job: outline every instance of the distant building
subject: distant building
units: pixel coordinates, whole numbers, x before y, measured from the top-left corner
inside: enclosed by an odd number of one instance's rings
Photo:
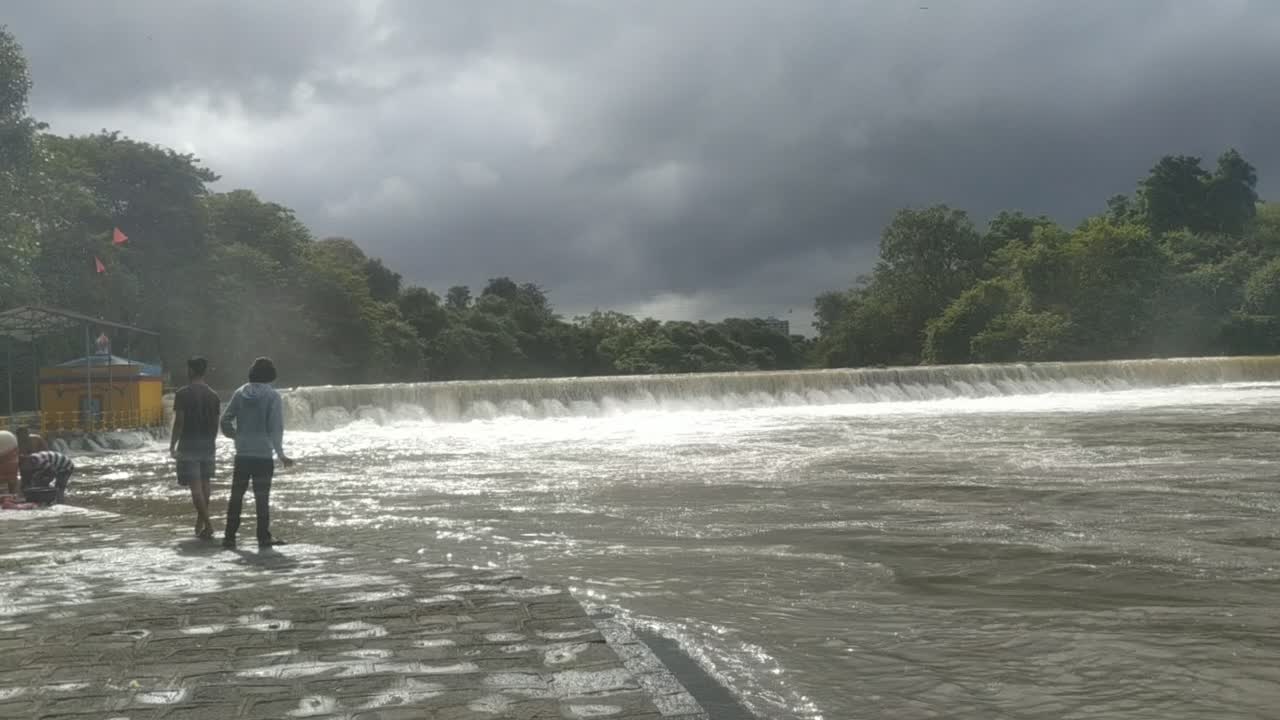
[[[766,327],[784,336],[790,336],[789,321],[770,316],[762,321]]]

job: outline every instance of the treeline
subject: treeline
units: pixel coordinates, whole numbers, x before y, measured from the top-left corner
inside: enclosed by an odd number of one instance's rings
[[[1236,150],[1227,150],[1209,171],[1196,156],[1168,156],[1159,161],[1131,196],[1113,196],[1104,211],[1069,230],[1043,217],[1003,211],[980,231],[964,212],[944,206],[900,211],[882,234],[879,261],[873,272],[847,291],[824,293],[817,298],[817,362],[827,366],[1137,358],[1204,355],[1280,353],[1280,205],[1258,203],[1256,171]]]
[[[191,354],[209,355],[218,383],[238,382],[253,355],[275,356],[286,384],[342,383],[797,368],[807,364],[808,341],[778,334],[760,320],[730,320],[718,323],[661,322],[605,311],[567,321],[557,315],[541,287],[499,276],[475,293],[465,286],[450,287],[443,297],[425,288],[404,285],[401,276],[347,238],[316,239],[288,208],[262,199],[249,191],[211,192],[217,175],[191,156],[108,132],[74,138],[50,134],[26,112],[31,82],[18,43],[0,27],[0,231],[4,260],[0,267],[0,309],[35,303],[65,308],[161,332],[158,354],[169,369],[181,372],[183,360]],[[65,340],[47,356],[83,351],[83,342]],[[115,247],[110,239],[117,226],[128,235],[127,243]]]

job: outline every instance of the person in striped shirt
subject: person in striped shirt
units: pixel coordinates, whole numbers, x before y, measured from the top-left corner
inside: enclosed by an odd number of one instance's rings
[[[54,489],[56,493],[53,502],[63,502],[68,484],[75,467],[70,458],[60,452],[52,451],[42,451],[23,456],[21,461],[24,478],[23,494],[29,489]]]

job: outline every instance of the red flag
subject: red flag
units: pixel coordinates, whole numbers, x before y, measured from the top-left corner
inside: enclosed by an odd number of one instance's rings
[[[128,240],[128,236],[118,228],[114,228],[113,234],[112,243],[117,246],[125,244]]]
[[[99,258],[95,256],[94,258],[95,262],[96,272],[100,274],[105,273],[106,269],[104,265]]]

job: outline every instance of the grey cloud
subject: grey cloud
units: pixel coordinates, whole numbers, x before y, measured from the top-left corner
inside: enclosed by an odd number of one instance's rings
[[[916,3],[734,0],[632,4],[562,0],[555,2],[92,2],[22,3],[6,18],[33,58],[36,112],[62,131],[96,130],[108,118],[125,133],[194,148],[233,186],[248,186],[295,208],[320,234],[350,235],[412,279],[438,288],[504,274],[543,284],[565,308],[650,307],[688,314],[803,306],[819,291],[844,285],[869,266],[880,229],[898,207],[943,202],[969,209],[979,219],[1006,207],[1046,213],[1070,223],[1100,208],[1108,195],[1128,190],[1162,153],[1213,154],[1234,145],[1261,169],[1264,196],[1280,187],[1280,144],[1268,125],[1280,96],[1280,6],[1244,0],[1208,4],[930,0],[923,12]]]
[[[305,9],[296,3],[250,2],[167,2],[163,0],[64,0],[60,2],[12,3],[4,18],[24,46],[40,84],[38,99],[51,112],[65,108],[110,107],[137,103],[152,96],[181,91],[205,91],[240,95],[247,99],[275,104],[273,98],[286,97],[293,81],[308,74],[317,64],[354,46],[358,25],[340,3],[307,3]]]

